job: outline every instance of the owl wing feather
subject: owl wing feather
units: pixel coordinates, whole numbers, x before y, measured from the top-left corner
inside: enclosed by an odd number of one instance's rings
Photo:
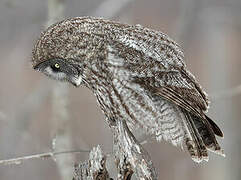
[[[159,95],[179,106],[192,113],[199,117],[205,117],[203,112],[207,110],[208,106],[208,100],[205,94],[194,78],[195,77],[188,75],[191,74],[187,72],[183,67],[182,69],[166,71],[161,71],[161,70],[156,72],[151,76],[146,77],[136,76],[134,79],[135,82],[143,86],[154,94]]]
[[[179,106],[196,115],[200,117],[203,117],[203,111],[206,111],[208,106],[208,102],[206,96],[203,96],[203,94],[202,90],[197,88],[197,83],[194,81],[188,76],[179,71],[169,71],[171,72],[167,72],[163,73],[163,72],[155,74],[154,82],[153,93],[158,94],[163,97],[169,100]],[[148,83],[151,81],[143,81],[145,82],[145,86],[152,86],[152,85]]]

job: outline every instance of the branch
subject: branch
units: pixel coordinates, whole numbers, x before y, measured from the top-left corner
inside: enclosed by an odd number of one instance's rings
[[[52,94],[52,106],[53,114],[51,120],[53,124],[52,134],[57,137],[53,140],[52,146],[53,145],[53,150],[58,149],[64,149],[67,147],[72,147],[72,139],[69,132],[70,130],[70,122],[69,124],[70,115],[67,108],[68,104],[68,96],[69,92],[68,88],[66,84],[62,84],[58,83],[53,87]],[[47,26],[48,26],[64,18],[64,10],[65,0],[48,0],[48,19]],[[74,161],[73,157],[69,156],[70,157],[62,157],[58,159],[57,159],[56,163],[60,173],[61,177],[60,179],[70,179],[72,176],[72,167],[71,167]]]
[[[55,159],[55,156],[65,154],[71,154],[76,153],[89,152],[89,150],[68,150],[66,151],[50,152],[37,154],[33,155],[30,155],[16,158],[3,160],[0,160],[0,165],[11,165],[13,164],[18,165],[24,163],[22,162],[28,160],[33,159],[44,159],[51,158]]]
[[[134,172],[138,179],[157,180],[157,176],[149,156],[143,148],[137,141],[128,128],[125,122],[121,121],[118,121],[116,126],[111,127],[114,134],[114,152],[117,166],[118,170],[118,180],[130,180]],[[83,180],[81,179],[90,180],[111,180],[108,171],[106,167],[106,163],[107,157],[112,156],[112,153],[108,153],[108,154],[104,156],[99,146],[98,146],[91,151],[89,156],[89,160],[79,164],[80,165],[75,165],[75,169],[74,176],[73,180]]]
[[[74,176],[73,180],[111,180],[111,178],[109,178],[109,174],[106,168],[106,156],[104,155],[103,154],[101,149],[99,145],[95,148],[93,148],[89,155],[89,160],[82,163],[78,165],[75,165],[75,169]]]
[[[52,145],[53,151],[61,149],[72,148],[72,141],[70,124],[69,119],[70,121],[70,115],[67,108],[68,104],[68,97],[69,91],[67,85],[68,84],[62,84],[58,83],[54,86],[52,94],[52,110],[53,114],[51,119],[52,127],[51,134],[56,137],[54,139],[53,137]],[[67,156],[69,157],[61,157],[56,160],[57,167],[59,168],[59,172],[61,175],[62,179],[69,179],[72,177],[73,171],[74,158],[71,156]]]
[[[139,179],[145,179],[152,180],[157,179],[157,175],[155,171],[155,169],[151,160],[148,154],[144,149],[138,142],[131,132],[130,131],[125,121],[117,121],[117,125],[113,127],[112,128],[112,129],[114,133],[114,150],[117,166],[119,172],[118,179],[125,180],[131,179],[132,174],[135,173],[136,177]]]

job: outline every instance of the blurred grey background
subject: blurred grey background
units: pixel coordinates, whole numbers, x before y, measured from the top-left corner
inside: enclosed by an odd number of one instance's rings
[[[210,96],[211,104],[208,115],[224,130],[225,139],[218,139],[225,151],[226,159],[210,152],[210,161],[197,164],[192,161],[188,153],[180,150],[165,142],[158,143],[152,142],[144,145],[145,149],[149,152],[159,175],[160,179],[177,180],[200,180],[204,179],[241,180],[241,91],[241,58],[241,0],[235,0],[119,0],[57,0],[60,4],[61,18],[66,17],[84,16],[88,15],[99,16],[131,24],[141,24],[150,28],[164,32],[179,43],[184,50],[188,67],[196,77]],[[99,143],[106,154],[112,151],[112,136],[93,95],[85,88],[76,88],[64,85],[59,85],[56,81],[50,80],[41,74],[33,71],[30,64],[32,47],[40,33],[44,29],[53,8],[51,9],[51,2],[46,0],[0,0],[0,7],[0,151],[0,159],[7,159],[22,156],[52,151],[53,138],[56,143],[54,150],[58,151],[67,150],[90,149]],[[19,165],[12,165],[8,166],[0,165],[0,180],[16,179],[20,180],[31,179],[38,180],[49,179],[53,180],[66,179],[73,170],[73,164],[88,159],[88,153],[64,154],[57,156],[55,162],[52,158],[41,160],[42,159],[29,160]],[[63,162],[66,172],[63,173]],[[63,89],[59,93],[57,89]]]

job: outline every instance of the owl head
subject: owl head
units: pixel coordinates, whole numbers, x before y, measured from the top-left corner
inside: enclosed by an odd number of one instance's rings
[[[86,18],[73,18],[56,23],[51,26],[44,31],[36,43],[32,52],[32,64],[34,69],[43,73],[53,79],[70,82],[72,84],[77,87],[84,82],[86,76],[90,76],[89,72],[91,72],[90,70],[94,65],[97,60],[105,58],[105,44],[104,37],[95,34],[101,34],[100,30],[100,26],[96,25],[96,19]]]

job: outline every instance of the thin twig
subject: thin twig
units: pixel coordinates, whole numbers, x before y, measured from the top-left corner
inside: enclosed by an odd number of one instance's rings
[[[3,160],[0,160],[0,165],[11,165],[13,164],[18,165],[22,163],[23,161],[33,159],[43,159],[52,158],[58,155],[67,154],[79,153],[88,152],[88,153],[91,151],[87,150],[83,150],[79,149],[81,150],[70,150],[54,152],[50,152],[37,154],[31,155],[15,158]]]

